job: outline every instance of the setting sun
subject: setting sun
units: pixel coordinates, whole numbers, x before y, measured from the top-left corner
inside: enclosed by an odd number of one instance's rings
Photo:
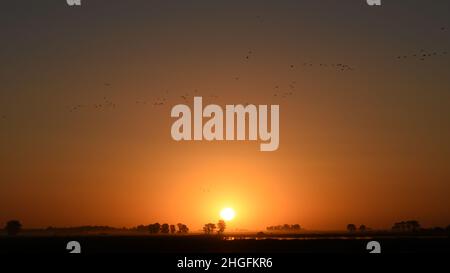
[[[228,221],[232,220],[235,216],[235,211],[231,208],[225,208],[221,210],[220,215],[222,219]]]

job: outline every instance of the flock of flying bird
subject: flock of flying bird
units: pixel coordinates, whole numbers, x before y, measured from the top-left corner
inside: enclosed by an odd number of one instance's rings
[[[429,52],[424,49],[420,49],[420,51],[416,53],[409,55],[401,55],[397,56],[397,59],[400,60],[414,59],[417,60],[424,61],[428,58],[440,56],[444,56],[448,54],[448,52],[447,51],[443,51],[439,52],[437,51]]]
[[[303,65],[305,67],[317,67],[325,69],[332,69],[339,72],[351,71],[355,70],[355,68],[347,64],[339,63],[319,63],[317,64],[304,62]],[[291,64],[291,68],[294,68],[293,64],[292,66]]]
[[[429,58],[448,55],[447,54],[449,53],[446,51],[435,51],[437,50],[432,51],[428,51],[424,49],[420,49],[419,51],[409,55],[399,55],[397,56],[397,60],[403,60],[412,59],[417,60],[424,61]],[[444,32],[448,32],[448,28],[444,26],[440,27],[440,31]]]
[[[283,99],[291,96],[294,94],[296,81],[293,81],[289,83],[288,88],[289,91],[282,91],[282,90],[279,85],[277,85],[274,87],[275,93],[273,93],[274,98],[275,97],[278,97]]]
[[[98,103],[90,104],[78,104],[72,107],[68,110],[71,112],[77,112],[83,109],[91,109],[100,111],[101,110],[115,109],[118,105],[106,97],[104,97],[102,102]],[[135,105],[144,106],[150,105],[156,107],[163,106],[168,102],[169,98],[169,91],[166,90],[163,96],[158,97],[152,101],[144,100],[136,100],[134,103]],[[197,89],[190,93],[185,93],[178,97],[187,103],[190,100],[195,96],[200,95]],[[209,97],[216,99],[220,97],[216,95],[209,95]],[[105,86],[112,86],[109,83]]]
[[[116,108],[116,104],[104,97],[103,102],[89,105],[85,104],[79,104],[74,106],[70,108],[70,112],[76,112],[85,109],[89,108],[99,110],[105,110],[113,108]],[[296,81],[292,81],[287,85],[287,89],[282,90],[281,86],[279,85],[274,86],[274,92],[271,96],[283,99],[287,98],[293,95],[295,90]],[[355,69],[349,65],[340,63],[334,64],[321,63],[317,64],[304,62],[303,65],[305,67],[312,67],[314,66],[322,68],[329,68],[334,69],[337,71],[350,71]],[[136,100],[135,103],[137,105],[141,105],[164,106],[168,101],[168,90],[165,91],[165,96],[157,97],[154,101],[150,102],[146,100]],[[199,95],[198,90],[196,89],[191,93],[187,92],[179,96],[183,101],[187,103],[195,96]],[[253,51],[249,50],[245,56],[245,61],[249,61],[253,55]],[[220,97],[216,95],[209,95],[209,97],[215,99]],[[288,67],[291,69],[295,69],[295,65],[292,64]],[[104,83],[105,86],[109,87],[112,85],[109,83]],[[241,78],[237,76],[233,79],[238,80]],[[245,104],[246,105],[250,104],[247,101]]]
[[[445,56],[449,53],[446,51],[428,51],[424,49],[421,49],[413,54],[405,55],[399,55],[395,58],[400,61],[404,61],[410,59],[424,61],[429,58]],[[299,67],[306,68],[312,68],[327,69],[339,72],[353,71],[355,68],[348,64],[342,63],[319,63],[305,62]],[[80,104],[70,107],[69,112],[77,112],[83,109],[92,109],[100,111],[101,110],[115,109],[118,105],[104,96],[103,101],[92,104]],[[272,96],[277,98],[284,99],[294,95],[296,81],[292,81],[287,86],[287,88],[282,88],[278,85],[274,86]],[[163,96],[157,98],[150,102],[146,100],[136,100],[135,105],[151,105],[155,107],[165,106],[168,103],[169,92],[166,90]],[[185,93],[179,96],[182,101],[187,102],[191,100],[195,96],[199,95],[198,90],[195,90],[191,93]],[[244,61],[248,62],[254,58],[254,53],[252,50],[248,50],[244,56]],[[296,65],[290,63],[289,70],[296,70]],[[447,32],[448,28],[443,26],[439,30]],[[257,16],[258,21],[263,22],[263,18],[261,16]],[[111,83],[104,83],[104,86],[111,87]],[[2,115],[1,118],[3,120],[7,119],[7,115]],[[218,95],[210,95],[211,98],[218,98]],[[234,79],[239,80],[240,76],[235,76]],[[249,105],[248,101],[245,105]]]
[[[87,109],[88,108],[96,110],[103,110],[112,109],[116,108],[117,105],[105,97],[104,97],[102,102],[89,105],[90,104],[78,104],[70,108],[69,112],[77,112],[83,109]]]

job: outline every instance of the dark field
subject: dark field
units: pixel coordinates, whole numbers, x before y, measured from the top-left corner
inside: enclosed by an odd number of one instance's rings
[[[350,236],[342,234],[303,234],[301,235],[273,235],[269,237],[245,236],[220,238],[216,236],[192,235],[161,236],[155,235],[96,235],[74,236],[20,236],[12,237],[0,236],[0,253],[67,253],[66,244],[73,240],[80,242],[82,253],[86,254],[103,253],[264,253],[268,254],[273,253],[367,253],[366,244],[373,239],[381,244],[381,253],[450,253],[450,241],[448,236],[400,236],[388,235],[358,236]]]

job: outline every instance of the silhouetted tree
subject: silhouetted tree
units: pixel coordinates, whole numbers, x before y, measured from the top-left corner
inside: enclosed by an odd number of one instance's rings
[[[153,223],[155,224],[151,224],[150,223],[149,228],[150,233],[158,233],[160,230],[161,229],[161,225],[158,223]]]
[[[224,220],[219,220],[217,224],[218,232],[217,230],[218,234],[219,234],[223,233],[226,228],[226,224]]]
[[[419,231],[421,227],[418,221],[416,220],[411,220],[407,221],[408,230],[414,232]]]
[[[215,228],[216,230],[216,225],[213,223],[209,223],[211,232],[214,232]]]
[[[165,234],[169,233],[169,225],[166,223],[164,223],[161,227],[161,233],[165,233]]]
[[[445,232],[445,229],[442,227],[433,227],[431,230],[435,233],[441,233]]]
[[[22,227],[22,224],[17,220],[10,220],[12,221],[8,221],[5,227],[5,229],[8,235],[12,236],[17,235],[20,231]]]
[[[366,227],[364,224],[361,224],[359,227],[359,231],[361,232],[365,232],[367,228]]]
[[[216,225],[213,223],[207,223],[209,224],[205,224],[203,228],[203,232],[204,230],[205,234],[209,234],[215,231],[213,230],[216,229]]]
[[[138,231],[145,231],[149,230],[149,226],[142,225],[138,225],[135,229]]]
[[[356,226],[353,224],[348,224],[347,226],[347,230],[350,232],[355,232],[356,230]]]
[[[395,231],[405,231],[406,227],[406,225],[404,221],[395,223],[394,224],[392,227],[392,230]]]
[[[178,228],[178,233],[188,233],[189,229],[185,224],[179,223],[177,224]]]
[[[394,224],[392,228],[393,231],[406,232],[414,232],[419,231],[421,227],[418,221],[416,220],[410,220],[406,221],[403,221],[395,223]]]
[[[174,234],[176,230],[175,225],[171,224],[170,227],[170,233],[173,234]]]
[[[270,226],[266,227],[267,230],[272,231],[297,231],[301,229],[301,226],[298,224],[289,225],[287,224],[283,224],[285,225]]]

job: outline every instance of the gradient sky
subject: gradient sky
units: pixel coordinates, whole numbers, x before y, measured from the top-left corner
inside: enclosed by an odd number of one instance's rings
[[[10,0],[1,2],[0,17],[0,225],[10,219],[20,219],[26,227],[90,225],[132,226],[156,222],[185,223],[196,231],[205,223],[218,220],[220,208],[231,206],[237,214],[229,229],[263,229],[269,225],[298,223],[307,229],[343,229],[347,223],[363,224],[375,228],[389,228],[393,222],[415,218],[425,226],[450,225],[450,1],[383,1],[382,7],[368,7],[364,0],[344,1],[120,1],[82,0],[82,7],[68,7],[64,1],[38,1]],[[259,142],[174,142],[170,135],[170,107],[185,102],[180,96],[189,96],[187,104],[192,105],[192,94],[203,95],[204,104],[214,103],[222,105],[243,103],[280,105],[280,148],[274,152],[259,152]],[[287,97],[273,96],[277,92],[293,92]],[[352,69],[338,70],[336,64],[345,64]],[[164,97],[164,106],[153,106]]]

